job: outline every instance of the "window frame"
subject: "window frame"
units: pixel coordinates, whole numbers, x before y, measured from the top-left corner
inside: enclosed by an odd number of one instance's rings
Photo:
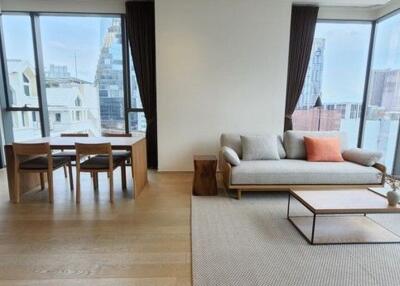
[[[368,68],[368,82],[366,88],[364,102],[365,106],[363,105],[362,113],[363,125],[364,128],[367,119],[366,116],[368,106],[369,96],[368,98],[369,85],[369,81],[371,73],[372,62],[375,49],[376,37],[376,28],[378,24],[386,20],[396,16],[400,15],[400,7],[380,17],[373,22],[373,26],[374,32],[372,42],[370,46],[370,50],[369,59],[370,60]],[[397,137],[395,145],[396,145],[394,155],[393,166],[385,166],[394,175],[400,175],[400,123],[397,132]],[[362,130],[360,141],[360,148],[362,147],[363,141],[364,130]]]
[[[368,106],[368,102],[369,98],[368,95],[370,84],[369,86],[371,74],[372,62],[375,49],[376,31],[377,24],[385,20],[400,14],[400,8],[393,11],[374,20],[363,20],[341,19],[318,19],[316,24],[321,23],[367,23],[371,24],[371,31],[368,50],[368,54],[366,72],[364,86],[363,96],[360,113],[360,121],[358,137],[358,142],[357,147],[362,148],[365,133],[366,117]],[[398,133],[394,157],[394,162],[393,166],[385,166],[389,171],[396,175],[400,175],[400,123],[399,126]]]
[[[364,82],[363,94],[361,106],[360,117],[359,129],[357,137],[357,147],[361,148],[362,144],[363,133],[364,127],[365,117],[367,106],[367,99],[369,83],[370,71],[372,59],[374,39],[376,23],[376,21],[370,20],[364,20],[342,19],[317,19],[317,26],[319,23],[340,24],[371,24],[371,31],[369,37],[369,44],[368,51],[366,68],[366,72]]]
[[[42,40],[39,21],[41,16],[96,17],[119,17],[121,20],[121,29],[123,76],[124,106],[124,115],[125,131],[130,133],[129,118],[129,113],[134,112],[144,112],[143,108],[133,108],[131,104],[130,93],[131,95],[130,76],[129,53],[129,44],[127,39],[126,22],[125,14],[119,13],[103,13],[69,12],[39,12],[11,11],[3,10],[0,16],[0,90],[4,89],[3,96],[0,96],[0,105],[3,110],[2,115],[4,138],[5,144],[11,144],[14,140],[12,117],[12,112],[39,112],[40,128],[42,137],[50,136],[50,126],[46,93],[44,64],[43,57]],[[4,15],[25,15],[30,17],[30,23],[32,34],[33,48],[36,70],[37,90],[39,107],[17,106],[11,106],[10,101],[12,94],[8,78],[7,59],[5,50],[5,46],[2,17]]]

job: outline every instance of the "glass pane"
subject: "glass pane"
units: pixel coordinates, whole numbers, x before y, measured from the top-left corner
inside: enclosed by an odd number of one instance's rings
[[[13,129],[14,141],[26,141],[32,139],[39,138],[42,136],[41,131],[39,112],[33,111],[26,112],[12,112]]]
[[[41,16],[40,20],[46,81],[46,92],[49,112],[51,135],[56,135],[67,132],[85,132],[97,136],[104,132],[125,132],[124,109],[123,70],[121,35],[121,17],[65,16]]]
[[[363,142],[363,147],[374,150],[380,151],[384,153],[383,162],[391,173],[393,165],[396,145],[398,135],[400,108],[400,13],[389,18],[377,23],[375,40],[368,94],[368,104]]]
[[[24,15],[2,15],[2,20],[4,35],[4,41],[8,74],[10,89],[10,94],[9,101],[11,106],[16,107],[28,106],[31,107],[38,107],[38,99],[36,75],[36,67],[34,55],[31,23],[30,16]]]
[[[145,132],[147,127],[146,123],[146,119],[144,113],[145,112],[132,112],[130,113],[129,114],[129,130],[132,132],[136,131]]]
[[[308,70],[302,94],[293,117],[294,130],[337,130],[346,131],[350,148],[357,146],[364,89],[371,29],[371,24],[359,23],[317,23],[314,42]],[[322,103],[320,107],[314,107],[319,96]]]
[[[131,107],[134,108],[138,108],[142,109],[143,108],[138,87],[136,75],[131,54],[131,50],[129,47],[129,58],[130,68],[130,72],[131,98]]]

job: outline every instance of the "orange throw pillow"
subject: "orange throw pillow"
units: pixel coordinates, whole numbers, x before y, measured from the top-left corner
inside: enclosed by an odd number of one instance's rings
[[[341,153],[341,145],[339,137],[304,137],[304,141],[307,155],[307,160],[315,162],[343,162],[344,160]]]

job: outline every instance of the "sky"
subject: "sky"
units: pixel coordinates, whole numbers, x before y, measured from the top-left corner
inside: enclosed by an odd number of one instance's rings
[[[362,102],[368,55],[369,42],[372,24],[356,23],[352,24],[324,23],[318,23],[314,38],[321,38],[325,39],[324,65],[322,80],[322,94],[321,99],[324,104],[339,102]]]
[[[72,76],[75,76],[75,54],[77,59],[76,64],[77,74],[78,78],[91,82],[95,81],[94,80],[98,60],[104,35],[107,29],[111,24],[112,18],[108,17],[90,17],[58,16],[40,16],[40,23],[44,65],[46,70],[51,64],[60,65],[67,65],[68,69]],[[7,59],[27,59],[32,65],[34,62],[32,37],[30,25],[30,18],[24,15],[18,16],[6,16],[3,16],[3,26],[6,50]]]
[[[333,23],[319,22],[316,29],[315,37],[325,39],[326,43],[324,61],[324,67],[322,83],[322,99],[323,103],[351,102],[362,102],[367,64],[371,30],[372,26],[368,23]],[[377,23],[372,65],[372,70],[381,69],[400,69],[400,14]]]

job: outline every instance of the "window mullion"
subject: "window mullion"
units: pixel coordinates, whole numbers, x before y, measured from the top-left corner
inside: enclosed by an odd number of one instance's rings
[[[125,17],[124,15],[121,15],[121,27],[122,49],[123,71],[124,100],[124,106],[125,132],[128,133],[130,129],[129,122],[129,111],[131,108],[131,101],[130,97],[131,95],[130,76],[129,53],[128,44],[126,32]]]
[[[370,38],[370,42],[368,54],[368,59],[365,79],[364,88],[363,100],[361,110],[360,122],[358,138],[358,147],[362,149],[364,135],[366,118],[366,114],[368,106],[368,93],[370,80],[372,61],[373,52],[374,48],[375,34],[376,26],[376,22],[375,20],[372,24]]]
[[[43,53],[41,41],[40,26],[40,21],[38,13],[30,13],[31,20],[33,40],[34,54],[36,66],[37,90],[38,94],[39,106],[39,113],[41,125],[42,136],[46,137],[50,135],[50,128],[48,112],[48,108],[46,94],[45,78],[43,58]]]
[[[2,20],[2,16],[0,16],[0,65],[1,63],[0,70],[0,107],[2,111],[1,113],[2,117],[2,126],[5,144],[9,144],[13,142],[14,138],[12,124],[12,113],[5,111],[10,107],[9,96],[9,86],[7,68],[5,49],[4,42]]]

